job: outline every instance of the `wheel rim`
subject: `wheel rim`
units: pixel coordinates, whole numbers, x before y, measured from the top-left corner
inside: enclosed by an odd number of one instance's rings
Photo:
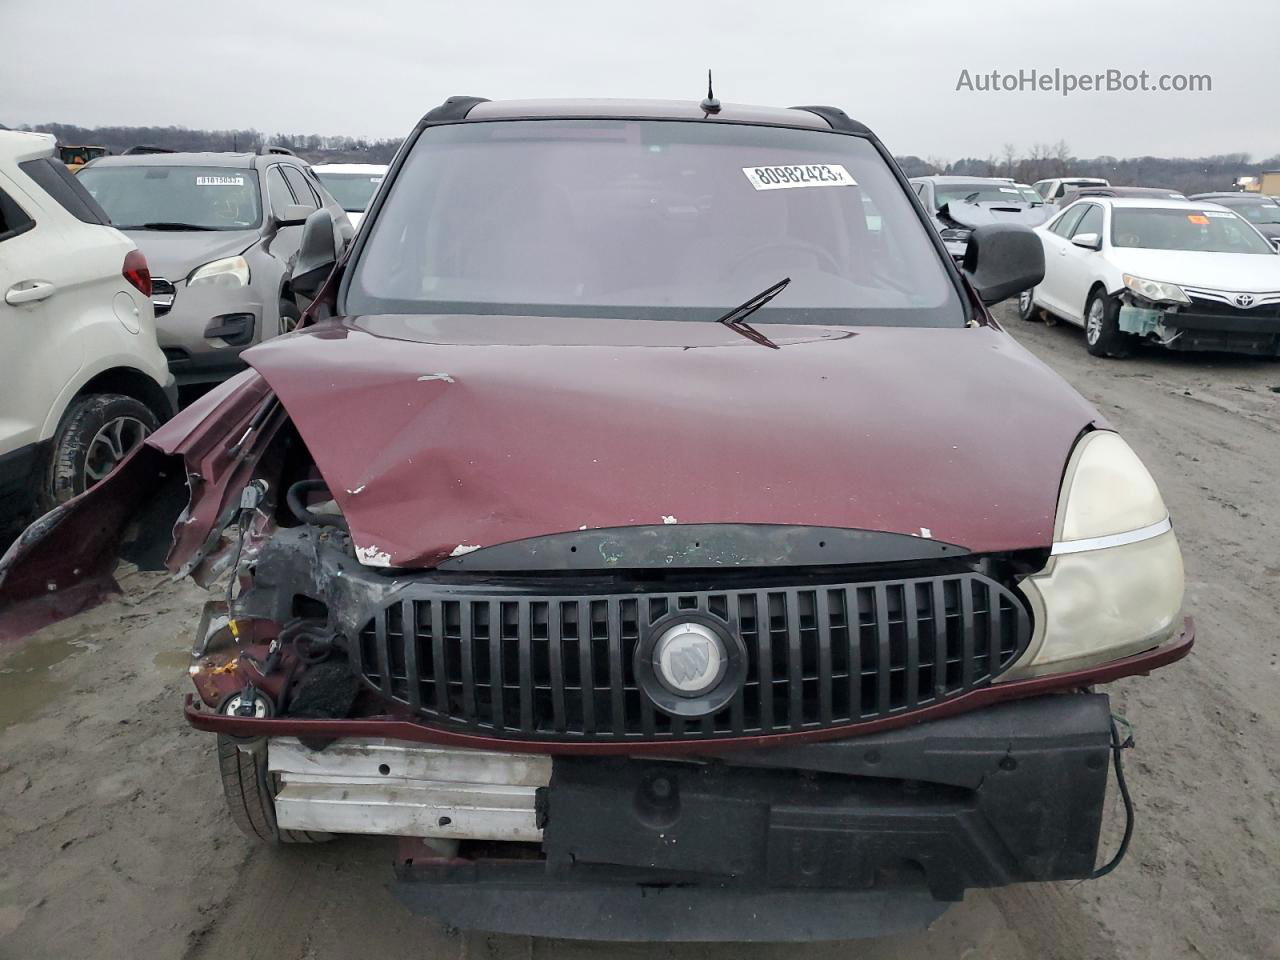
[[[1019,307],[1022,314],[1026,315],[1030,312],[1032,304],[1032,293],[1029,289],[1021,293],[1019,297]]]
[[[1089,344],[1096,344],[1101,336],[1102,329],[1104,308],[1101,299],[1094,299],[1090,305],[1086,327],[1086,336]]]
[[[87,489],[103,479],[135,448],[150,434],[149,426],[135,417],[123,416],[110,420],[99,429],[88,445],[83,473],[84,485]]]

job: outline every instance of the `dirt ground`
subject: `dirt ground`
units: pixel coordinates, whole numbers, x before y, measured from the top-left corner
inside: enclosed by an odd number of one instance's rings
[[[472,957],[787,958],[929,958],[1111,960],[1202,958],[1280,958],[1280,696],[1280,363],[1150,352],[1127,362],[1093,360],[1075,328],[1021,323],[1004,307],[1010,332],[1093,401],[1137,449],[1160,483],[1185,549],[1188,611],[1198,619],[1199,644],[1189,660],[1148,677],[1111,685],[1115,705],[1136,727],[1137,749],[1125,755],[1140,818],[1131,854],[1117,871],[1103,880],[972,892],[925,933],[883,940],[806,946],[620,946],[453,933],[407,913],[386,894],[391,848],[385,840],[349,838],[312,848],[269,850],[250,845],[223,811],[211,737],[187,729],[179,714],[188,648],[202,593],[153,575],[127,575],[118,600],[0,651],[0,956],[8,960],[73,957],[309,960]],[[1111,795],[1106,844],[1114,845],[1121,823],[1118,799]]]

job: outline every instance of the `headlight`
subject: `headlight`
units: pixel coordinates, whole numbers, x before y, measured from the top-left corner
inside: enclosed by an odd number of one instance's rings
[[[213,285],[231,287],[239,287],[248,286],[250,279],[249,265],[243,256],[236,256],[210,262],[197,268],[189,275],[187,283],[188,287],[199,285]]]
[[[970,237],[972,231],[968,229],[956,228],[948,228],[940,231],[941,239],[953,241],[967,241]]]
[[[1189,298],[1181,288],[1174,284],[1149,280],[1125,274],[1122,278],[1125,286],[1145,299],[1154,302],[1173,302],[1187,304],[1191,302]]]
[[[1044,569],[1018,584],[1031,605],[1037,626],[1028,650],[1000,680],[1071,671],[1124,657],[1161,644],[1177,629],[1183,596],[1184,582],[1181,554],[1165,506],[1156,485],[1138,457],[1116,433],[1097,431],[1084,436],[1073,453],[1060,494],[1052,555]]]

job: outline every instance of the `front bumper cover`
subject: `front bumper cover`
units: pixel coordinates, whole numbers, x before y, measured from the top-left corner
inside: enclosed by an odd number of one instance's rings
[[[1097,859],[1110,745],[1110,707],[1105,694],[1039,697],[876,736],[704,757],[688,761],[556,757],[540,811],[545,859],[403,857],[396,867],[395,896],[412,909],[458,928],[543,936],[627,940],[802,940],[876,936],[925,926],[969,888],[1088,877]]]

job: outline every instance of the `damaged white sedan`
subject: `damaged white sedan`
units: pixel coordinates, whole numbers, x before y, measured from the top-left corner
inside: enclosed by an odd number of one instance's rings
[[[1174,349],[1222,351],[1280,357],[1280,257],[1260,232],[1245,219],[1219,205],[1186,201],[1094,197],[1078,201],[1036,231],[1044,244],[1046,267],[1043,281],[1018,299],[1022,319],[1061,318],[1084,327],[1086,347],[1095,356],[1124,357],[1143,341]]]

